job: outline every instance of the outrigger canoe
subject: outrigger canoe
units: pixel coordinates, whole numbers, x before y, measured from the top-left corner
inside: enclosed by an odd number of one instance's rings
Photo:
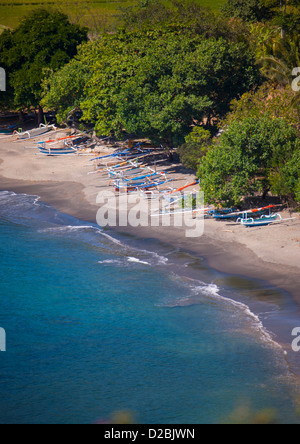
[[[249,209],[251,210],[233,212],[230,208],[230,210],[224,210],[220,212],[215,213],[211,212],[214,219],[223,220],[234,219],[239,216],[242,216],[243,219],[246,219],[248,214],[252,214],[258,216],[267,210],[270,210],[276,207],[275,205],[270,205],[265,207],[254,209]]]
[[[39,146],[39,150],[40,154],[41,154],[49,156],[66,155],[67,154],[75,154],[77,153],[77,149],[75,148],[66,146],[65,148],[57,148],[45,147]]]
[[[21,132],[16,131],[12,134],[16,135],[19,140],[30,139],[34,139],[32,138],[38,137],[52,130],[53,128],[56,132],[56,127],[53,125],[47,125],[41,124],[40,127],[29,131]]]
[[[159,182],[153,182],[138,184],[128,186],[124,185],[115,185],[115,191],[118,192],[122,191],[127,192],[143,190],[149,190],[152,188],[157,187],[170,182],[173,180],[171,178],[170,180]]]
[[[162,177],[166,178],[166,174],[163,172],[157,172],[151,171],[150,173],[142,175],[135,176],[131,176],[127,178],[123,177],[119,180],[121,181],[115,181],[115,183],[119,182],[123,182],[124,186],[126,184],[131,184],[135,182],[135,181],[139,181],[143,180],[143,181],[147,180],[152,181],[153,179],[157,179],[159,177],[163,178]]]
[[[68,145],[66,140],[64,141],[65,140],[57,142],[56,142],[52,144],[46,144],[45,142],[41,142],[38,144],[38,148],[40,153],[41,154],[49,156],[55,156],[60,155],[73,154],[77,153],[77,148],[72,146]]]
[[[242,224],[243,226],[248,227],[258,227],[267,226],[276,222],[278,222],[282,221],[282,218],[280,214],[275,214],[273,215],[266,216],[261,216],[261,218],[257,219],[250,218],[242,219],[238,220],[237,222]]]

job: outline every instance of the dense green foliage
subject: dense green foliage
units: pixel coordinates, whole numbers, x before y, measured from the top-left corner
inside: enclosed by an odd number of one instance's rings
[[[82,92],[82,101],[81,106],[84,112],[84,120],[93,123],[98,134],[108,135],[113,131],[120,138],[124,128],[127,133],[149,138],[154,141],[161,141],[169,145],[184,143],[185,138],[194,122],[199,124],[206,118],[210,123],[212,118],[223,117],[229,109],[231,100],[253,87],[259,80],[259,73],[253,56],[243,43],[231,43],[222,38],[203,39],[202,35],[195,35],[175,29],[163,31],[121,32],[112,36],[104,36],[101,40],[82,48],[76,64],[89,65],[91,76]],[[50,84],[50,89],[43,100],[48,107],[57,104],[55,90],[60,82],[59,78],[63,77],[70,68],[65,68],[55,76]],[[70,96],[70,87],[67,83],[62,97]],[[89,54],[93,47],[93,60]],[[64,111],[69,111],[69,102]],[[77,73],[82,78],[81,71]]]
[[[273,6],[274,2],[268,2],[268,4],[262,0],[227,0],[227,2],[223,8],[224,13],[229,17],[241,18],[243,20],[251,22],[258,22],[265,21],[271,18],[272,14],[272,10],[271,6]]]
[[[246,93],[240,98],[232,102],[232,110],[226,117],[222,125],[227,125],[237,121],[242,121],[250,117],[258,119],[265,117],[270,118],[268,119],[282,118],[300,129],[300,112],[299,107],[293,107],[292,105],[295,95],[290,85],[286,86],[280,86],[276,84],[265,82],[258,90],[254,90]]]
[[[66,121],[69,116],[74,112],[80,110],[81,104],[85,97],[85,88],[91,78],[92,73],[93,61],[97,57],[99,50],[99,45],[92,42],[88,42],[78,48],[78,55],[72,59],[69,63],[65,65],[58,71],[48,70],[45,74],[45,78],[43,82],[43,97],[41,102],[42,106],[51,109],[55,109],[57,113],[57,118],[59,122]]]
[[[70,23],[67,16],[58,12],[50,12],[43,9],[35,11],[27,16],[21,23],[17,29],[13,31],[6,30],[0,37],[0,65],[7,69],[8,77],[8,88],[9,106],[17,108],[25,108],[39,105],[41,97],[41,82],[44,75],[44,69],[48,68],[53,70],[57,70],[65,64],[76,54],[78,45],[87,39],[87,30],[79,27]]]
[[[215,141],[205,157],[201,161],[199,169],[199,176],[206,201],[210,203],[239,204],[243,197],[258,193],[265,194],[269,191],[277,195],[293,198],[299,197],[300,175],[299,151],[300,147],[299,133],[288,123],[282,119],[275,119],[271,120],[266,118],[258,119],[249,118],[240,123],[237,121],[231,124],[226,132],[221,136],[220,141]]]
[[[185,144],[181,145],[178,150],[181,162],[187,167],[196,171],[200,162],[201,158],[208,152],[209,146],[211,142],[211,133],[203,128],[196,126],[192,131],[185,139]]]

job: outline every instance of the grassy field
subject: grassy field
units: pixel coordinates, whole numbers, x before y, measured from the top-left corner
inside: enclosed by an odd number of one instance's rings
[[[74,22],[87,22],[89,17],[94,17],[95,14],[103,17],[112,19],[114,15],[118,14],[119,9],[131,3],[126,0],[121,0],[117,1],[111,0],[94,1],[84,0],[55,0],[51,1],[45,0],[0,0],[0,24],[12,28],[16,27],[20,21],[22,17],[32,10],[42,6],[49,7],[55,7],[67,13]]]
[[[93,22],[97,21],[105,28],[113,27],[122,8],[126,7],[135,3],[135,0],[48,0],[0,0],[0,33],[2,29],[1,25],[12,28],[16,27],[20,21],[22,17],[35,8],[42,6],[47,6],[58,7],[69,15],[72,21],[93,27]],[[214,9],[218,9],[224,4],[226,0],[197,0],[198,3],[204,6],[208,6]]]

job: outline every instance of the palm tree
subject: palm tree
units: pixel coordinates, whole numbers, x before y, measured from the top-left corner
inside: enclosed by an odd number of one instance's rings
[[[276,44],[276,46],[269,48],[267,56],[261,58],[260,62],[262,66],[261,71],[267,78],[283,86],[291,85],[294,79],[293,72],[296,67],[300,67],[300,35],[296,32],[291,38]],[[299,107],[300,101],[300,92],[296,92],[295,97],[292,102],[292,107]]]
[[[267,55],[261,59],[262,69],[263,74],[268,78],[280,84],[285,85],[290,84],[293,78],[292,73],[295,67],[300,67],[300,35],[296,32],[290,39],[278,43],[268,50],[268,55]]]

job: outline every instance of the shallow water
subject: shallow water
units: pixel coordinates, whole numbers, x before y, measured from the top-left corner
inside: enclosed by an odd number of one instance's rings
[[[236,277],[226,277],[197,264],[197,280],[177,273],[183,262],[187,268],[196,266],[193,259],[179,252],[153,253],[128,246],[97,227],[60,213],[53,208],[40,202],[37,197],[0,192],[0,324],[7,332],[7,353],[0,353],[0,423],[93,423],[110,417],[113,412],[123,410],[134,412],[137,422],[152,424],[195,423],[216,423],[228,420],[234,409],[244,405],[253,413],[269,408],[275,409],[280,423],[296,422],[294,401],[296,389],[281,348],[247,305],[247,291],[254,292],[245,282],[236,283]],[[278,300],[283,301],[283,295],[271,289],[274,312],[278,307]],[[256,294],[268,290],[255,287]],[[234,300],[240,290],[241,302]]]

